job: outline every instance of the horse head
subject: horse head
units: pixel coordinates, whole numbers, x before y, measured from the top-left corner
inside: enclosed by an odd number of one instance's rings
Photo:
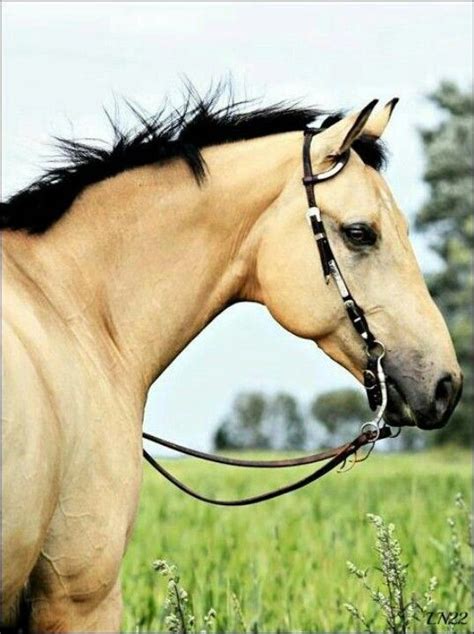
[[[332,249],[349,288],[363,310],[376,338],[384,343],[386,350],[384,366],[388,379],[388,406],[385,419],[392,425],[415,425],[424,429],[438,428],[446,424],[459,399],[462,386],[462,376],[445,322],[429,293],[409,239],[407,222],[381,172],[365,162],[353,147],[356,143],[373,142],[381,137],[389,121],[397,100],[392,100],[382,109],[375,111],[373,102],[359,113],[345,117],[315,135],[311,149],[311,161],[315,173],[330,170],[341,156],[349,152],[347,163],[337,176],[315,185],[316,195]],[[321,270],[321,264],[305,219],[300,166],[287,184],[267,221],[257,257],[257,273],[260,299],[275,317],[288,331],[316,342],[324,352],[361,380],[367,363],[364,344],[355,334],[334,284],[327,284]]]

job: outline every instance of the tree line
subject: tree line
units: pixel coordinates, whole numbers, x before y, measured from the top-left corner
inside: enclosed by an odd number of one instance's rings
[[[284,392],[268,395],[258,391],[242,392],[235,398],[229,413],[219,425],[214,434],[214,447],[218,450],[232,449],[237,450],[305,450],[342,444],[358,434],[362,423],[374,417],[367,405],[365,395],[361,390],[346,388],[324,392],[317,396],[307,405],[301,403],[292,395]],[[414,449],[422,446],[421,437],[408,428],[392,447],[399,449]]]

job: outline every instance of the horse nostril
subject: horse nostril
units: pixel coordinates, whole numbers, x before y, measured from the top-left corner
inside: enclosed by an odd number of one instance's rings
[[[450,374],[445,374],[439,381],[436,387],[435,392],[435,400],[437,405],[442,407],[445,409],[451,404],[453,396],[455,392],[455,386],[453,376]]]
[[[449,420],[462,394],[462,374],[457,375],[449,373],[444,373],[438,381],[433,392],[425,392],[423,400],[419,401],[419,406],[411,407],[416,420],[416,425],[422,429],[438,429],[445,426]],[[432,395],[430,399],[427,398],[428,394]]]

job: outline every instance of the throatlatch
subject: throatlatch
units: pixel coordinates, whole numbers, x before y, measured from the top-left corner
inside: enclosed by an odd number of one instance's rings
[[[370,408],[376,412],[373,420],[361,424],[360,434],[352,441],[334,449],[293,459],[271,460],[247,460],[230,458],[201,452],[143,432],[143,438],[157,444],[191,456],[216,463],[240,467],[267,468],[284,468],[312,464],[325,460],[329,461],[312,473],[289,485],[258,495],[237,500],[219,500],[199,494],[180,481],[143,449],[143,455],[148,462],[169,481],[182,491],[196,499],[215,505],[226,506],[243,506],[258,503],[275,498],[308,485],[340,465],[344,466],[348,458],[356,455],[358,450],[365,446],[369,446],[369,452],[361,459],[355,458],[355,462],[366,459],[376,442],[384,438],[392,437],[391,430],[382,422],[387,403],[386,378],[382,363],[385,352],[383,344],[375,338],[370,329],[363,310],[357,303],[348,288],[332,250],[315,196],[314,185],[335,177],[343,170],[349,159],[350,149],[342,154],[331,169],[318,174],[313,174],[310,150],[313,138],[321,129],[308,127],[304,132],[303,155],[303,182],[306,192],[308,207],[307,218],[316,242],[326,283],[333,280],[344,304],[348,316],[355,330],[364,342],[367,356],[367,366],[364,372],[364,384]]]

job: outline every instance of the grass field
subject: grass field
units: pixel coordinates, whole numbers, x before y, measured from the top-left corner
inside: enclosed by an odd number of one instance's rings
[[[432,576],[438,577],[439,585],[435,592],[436,610],[470,611],[470,597],[460,591],[452,574],[449,517],[460,514],[453,501],[459,491],[470,506],[471,499],[471,454],[451,451],[407,455],[375,455],[346,474],[333,474],[304,490],[253,508],[231,509],[215,508],[190,499],[170,485],[146,465],[138,521],[123,565],[124,609],[123,631],[166,632],[164,607],[168,581],[153,569],[152,561],[163,558],[178,567],[181,585],[189,592],[190,609],[195,613],[197,632],[209,608],[216,610],[215,630],[221,632],[349,632],[363,631],[344,606],[348,600],[364,612],[374,616],[376,608],[359,581],[347,572],[347,559],[363,569],[377,564],[374,548],[374,528],[367,520],[366,513],[374,513],[395,524],[402,549],[402,559],[409,564],[407,589],[421,594],[425,591]],[[276,486],[302,473],[306,467],[278,473],[238,469],[194,462],[187,460],[166,461],[174,473],[198,490],[221,497],[238,497]],[[471,625],[431,628],[420,622],[417,631],[471,631]],[[236,606],[234,593],[238,598],[242,614]],[[378,619],[379,631],[383,629],[383,619]],[[376,579],[378,572],[369,573]]]

